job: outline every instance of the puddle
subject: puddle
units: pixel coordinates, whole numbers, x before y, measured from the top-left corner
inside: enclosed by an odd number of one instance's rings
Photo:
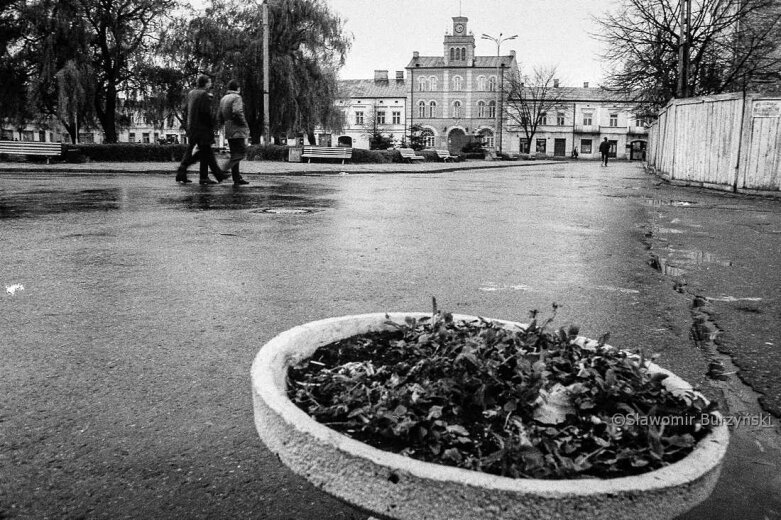
[[[679,200],[673,200],[651,199],[645,199],[645,204],[654,207],[670,206],[675,207],[686,207],[695,206],[699,204],[693,201]]]
[[[186,188],[182,195],[163,198],[159,201],[165,205],[189,211],[232,210],[251,210],[255,213],[309,213],[334,206],[335,200],[322,196],[330,193],[334,190],[291,184],[284,184],[276,186],[266,186],[244,187],[232,189],[210,188],[203,188],[197,187],[193,190]]]
[[[663,274],[673,277],[678,277],[683,276],[686,272],[686,270],[676,265],[669,263],[669,259],[660,257],[657,255],[652,255],[652,257],[649,261],[649,265]]]
[[[672,248],[668,257],[676,263],[683,263],[696,266],[711,265],[716,265],[724,267],[730,267],[734,264],[730,261],[708,252],[699,250],[689,250]]]
[[[104,189],[91,189],[76,191],[54,191],[50,190],[16,193],[11,196],[0,197],[0,219],[24,218],[55,214],[79,212],[108,211],[119,209],[120,205],[120,188],[108,188]]]
[[[308,208],[286,208],[283,207],[279,208],[272,208],[260,209],[252,210],[251,213],[268,214],[305,214],[312,213],[323,210],[320,210]]]
[[[478,288],[481,291],[489,292],[508,291],[531,291],[533,290],[530,286],[522,284],[512,285],[498,285],[494,283],[489,282]]]

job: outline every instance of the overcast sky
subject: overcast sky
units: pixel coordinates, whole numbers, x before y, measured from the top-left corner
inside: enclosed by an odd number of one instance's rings
[[[496,43],[480,39],[481,34],[486,33],[492,36],[518,34],[518,38],[502,43],[500,52],[507,55],[512,48],[516,51],[522,71],[530,71],[535,65],[558,65],[558,75],[564,85],[578,86],[587,81],[594,87],[604,79],[604,68],[598,59],[603,45],[589,35],[597,30],[591,15],[601,15],[613,2],[609,0],[338,0],[325,0],[334,12],[346,21],[345,30],[354,36],[353,44],[341,73],[341,79],[371,78],[375,69],[388,69],[392,78],[395,70],[404,70],[414,51],[419,51],[422,56],[442,56],[444,32],[452,29],[452,17],[461,14],[469,19],[468,28],[475,34],[478,55],[496,55]]]

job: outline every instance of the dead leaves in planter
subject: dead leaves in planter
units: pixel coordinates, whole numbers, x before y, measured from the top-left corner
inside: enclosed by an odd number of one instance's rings
[[[363,334],[319,348],[312,357],[289,369],[289,398],[319,422],[369,445],[421,460],[518,478],[607,478],[631,475],[654,470],[683,458],[709,430],[713,421],[701,421],[716,407],[696,397],[675,395],[661,384],[665,376],[648,374],[645,360],[608,347],[584,348],[575,329],[550,332],[536,322],[536,311],[529,327],[509,329],[483,319],[468,323],[454,321],[449,313],[436,312],[431,318],[406,320],[389,331]]]

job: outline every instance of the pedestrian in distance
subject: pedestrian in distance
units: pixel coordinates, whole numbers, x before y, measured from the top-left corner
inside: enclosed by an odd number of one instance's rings
[[[192,182],[187,179],[187,167],[196,162],[200,162],[200,176],[199,183],[203,185],[217,184],[227,177],[219,167],[211,147],[214,140],[215,119],[212,110],[212,102],[213,96],[209,91],[212,84],[211,79],[204,74],[197,77],[196,88],[190,91],[187,97],[185,118],[188,141],[188,147],[177,171],[176,181],[183,183]],[[210,167],[217,181],[216,182],[207,177]],[[198,150],[195,154],[191,153],[197,145]]]
[[[234,185],[244,185],[249,183],[240,176],[239,163],[246,157],[247,149],[247,139],[249,135],[249,128],[244,113],[243,104],[238,81],[232,78],[227,85],[227,92],[220,101],[218,116],[218,125],[224,125],[224,133],[230,149],[230,157],[223,169],[226,175],[229,170],[231,172]]]
[[[601,154],[602,165],[606,167],[608,164],[608,156],[610,149],[610,145],[606,136],[603,141],[599,146],[599,150]]]

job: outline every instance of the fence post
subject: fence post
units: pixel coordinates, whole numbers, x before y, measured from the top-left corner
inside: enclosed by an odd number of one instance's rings
[[[740,137],[738,141],[737,159],[735,167],[735,178],[733,186],[733,192],[737,192],[739,186],[741,175],[741,170],[745,170],[745,165],[747,162],[747,157],[744,156],[750,148],[752,126],[752,117],[748,112],[751,110],[753,97],[748,95],[744,90],[741,102],[742,102],[741,119],[739,128],[740,132]]]

